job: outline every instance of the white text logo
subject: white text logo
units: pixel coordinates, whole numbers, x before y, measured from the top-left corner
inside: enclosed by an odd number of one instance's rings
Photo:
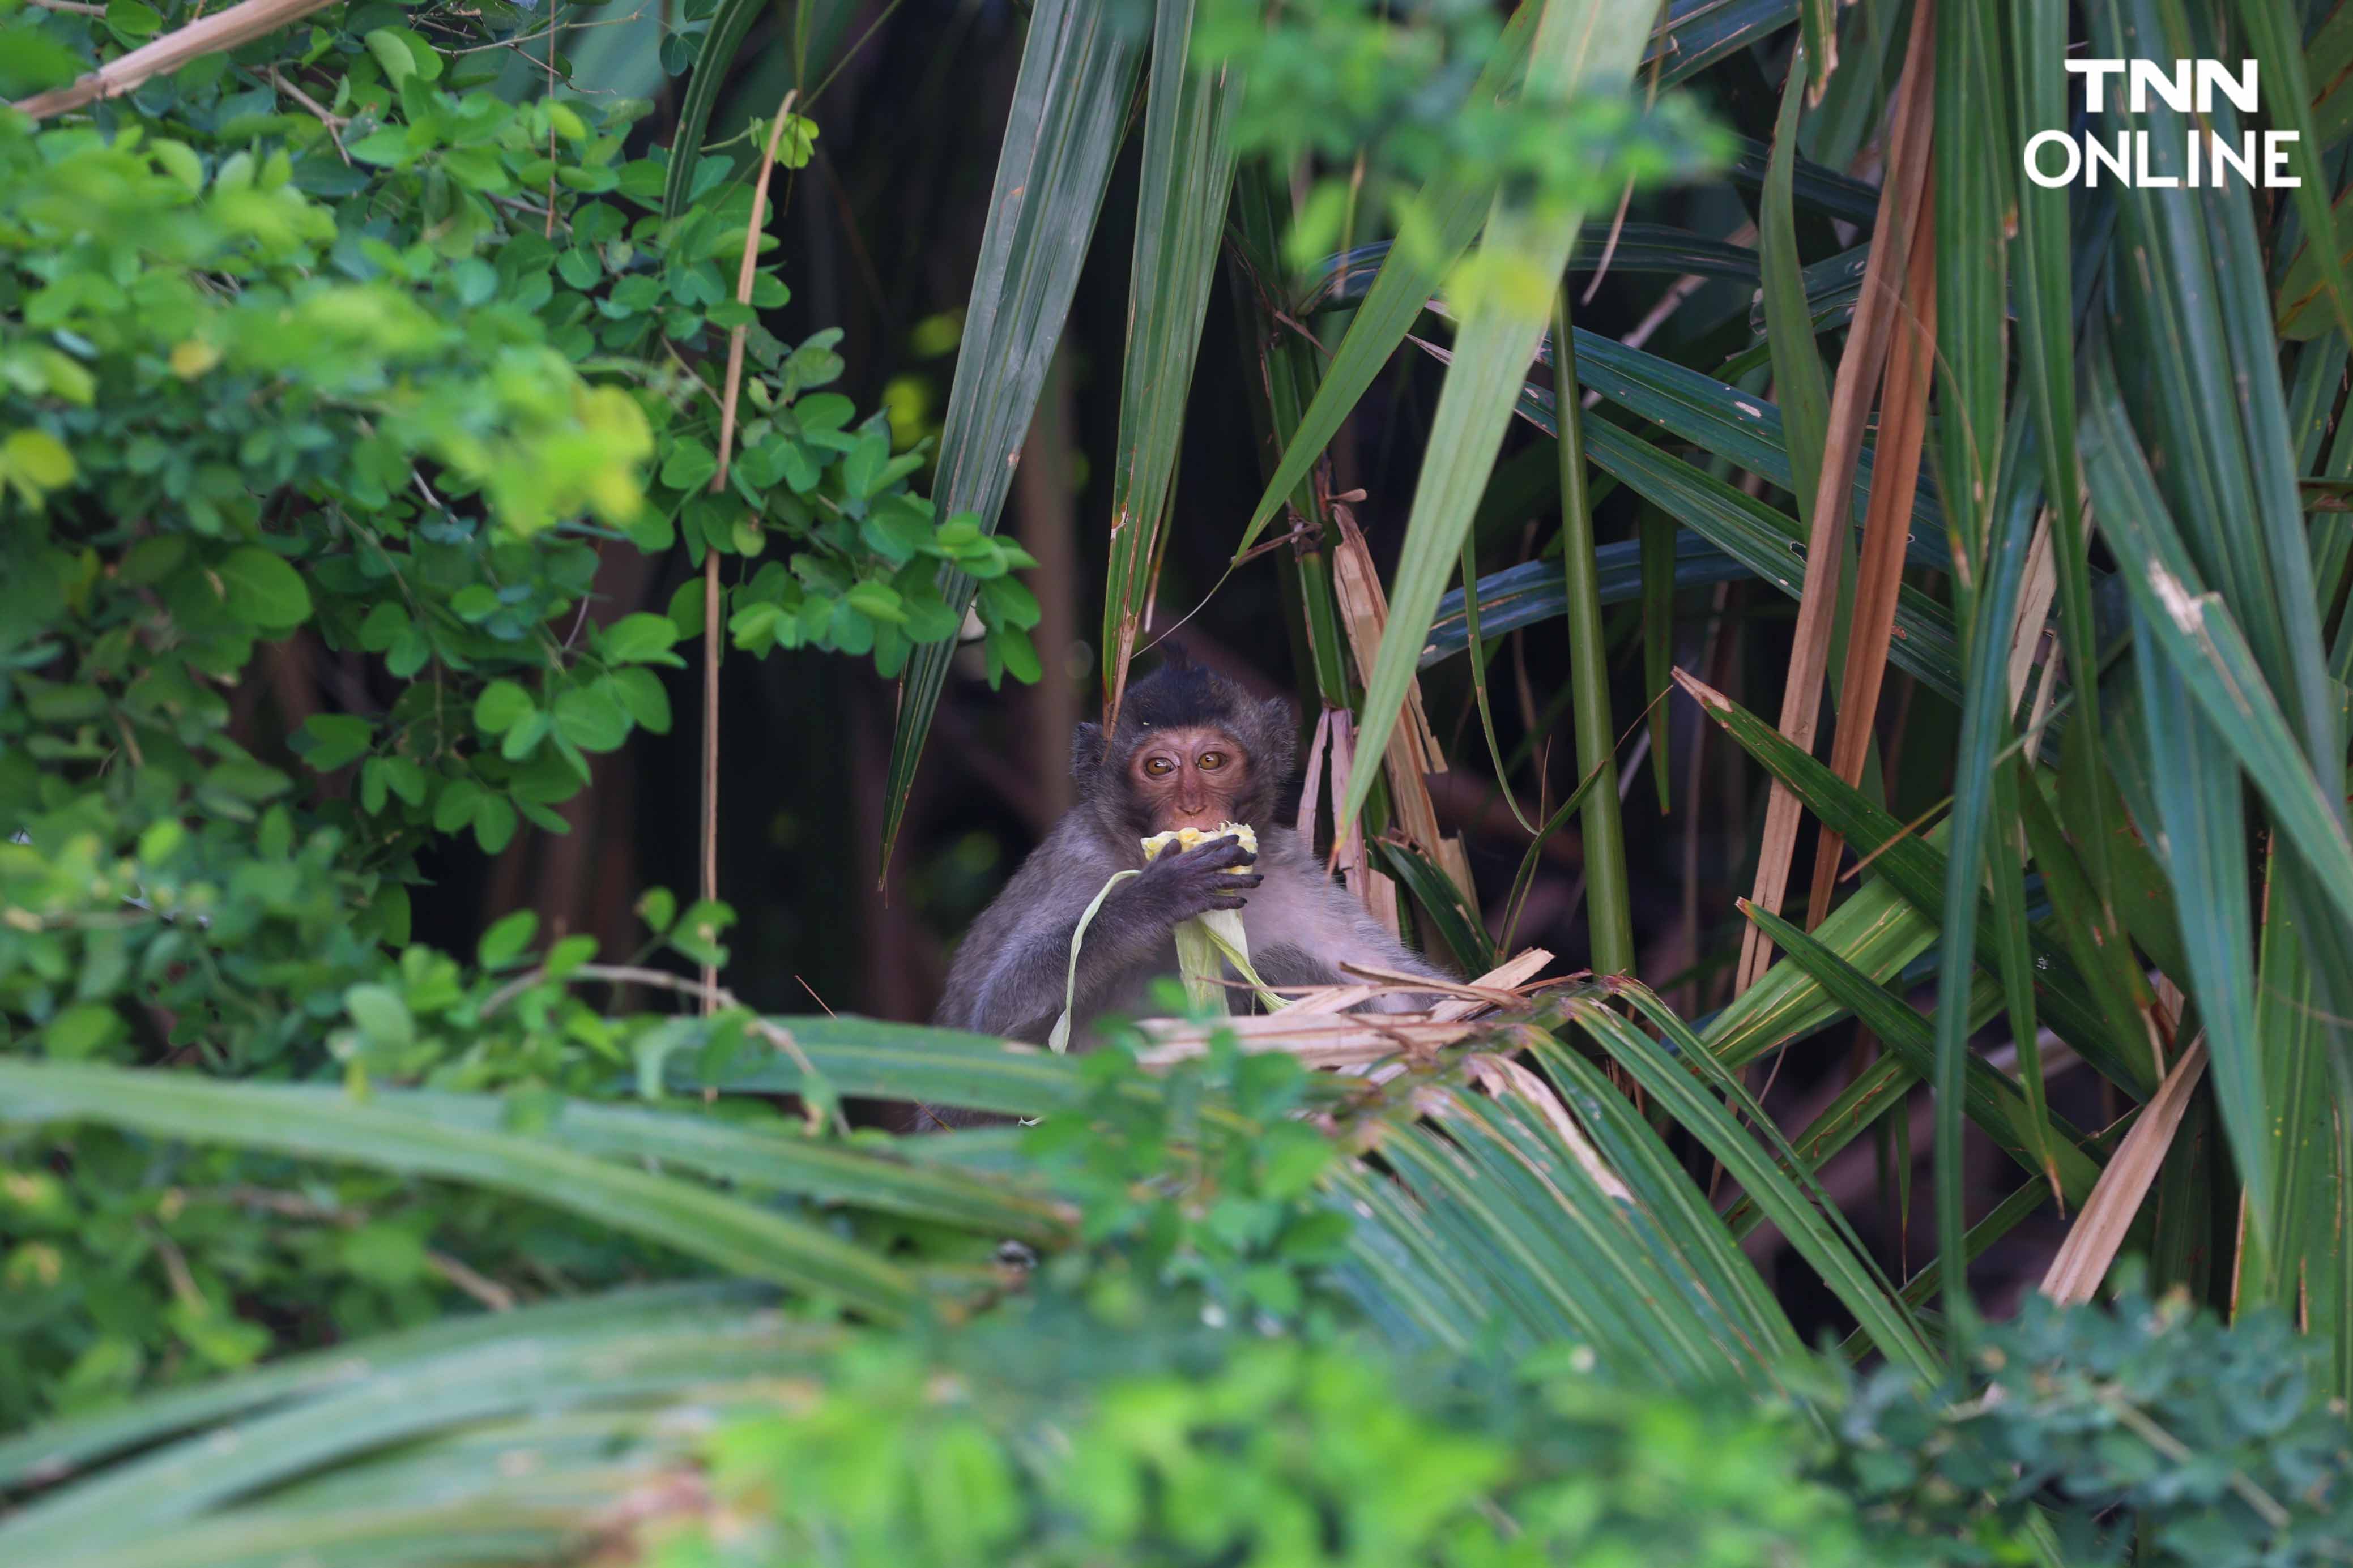
[[[2024,150],[2024,171],[2039,186],[2098,185],[2105,175],[2121,184],[2151,187],[2221,186],[2233,174],[2247,185],[2292,189],[2302,182],[2285,171],[2296,132],[2244,132],[2234,144],[2200,120],[2187,135],[2186,157],[2169,157],[2161,144],[2152,161],[2152,132],[2120,132],[2105,141],[2087,132],[2079,139],[2061,130],[2045,130],[2031,138]],[[2107,109],[2109,93],[2118,94],[2119,107],[2139,114],[2156,103],[2182,114],[2208,115],[2223,100],[2243,114],[2258,109],[2258,62],[2244,58],[2235,73],[2217,59],[2176,60],[2169,67],[2146,58],[2064,60],[2064,69],[2084,79],[2087,109],[2095,115]]]

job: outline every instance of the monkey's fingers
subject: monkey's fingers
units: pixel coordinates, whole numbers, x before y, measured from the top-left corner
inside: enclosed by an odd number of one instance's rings
[[[1208,902],[1210,908],[1224,910],[1239,910],[1246,908],[1246,900],[1239,895],[1222,893],[1211,898]]]
[[[1254,853],[1242,846],[1238,837],[1229,835],[1217,839],[1205,841],[1186,853],[1189,856],[1200,858],[1202,864],[1214,868],[1236,867],[1253,863],[1256,858]]]
[[[1222,888],[1246,889],[1258,887],[1265,880],[1262,874],[1236,872],[1221,876],[1216,885]]]

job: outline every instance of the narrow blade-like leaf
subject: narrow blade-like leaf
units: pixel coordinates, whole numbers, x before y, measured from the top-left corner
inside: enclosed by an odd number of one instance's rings
[[[1234,120],[1241,100],[1241,83],[1228,68],[1204,69],[1190,59],[1194,0],[1162,0],[1155,14],[1117,443],[1113,479],[1113,514],[1103,642],[1105,707],[1116,710],[1149,602],[1165,526],[1187,404],[1235,169]]]
[[[1075,289],[1132,100],[1138,58],[1114,18],[1085,0],[1041,0],[1032,10],[1007,136],[998,163],[939,449],[934,501],[942,517],[971,511],[985,531],[994,531],[1011,478],[1011,461],[1026,435]],[[954,649],[950,643],[917,647],[903,675],[886,784],[882,862],[887,866]],[[976,587],[971,579],[951,570],[942,579],[949,604],[961,615]]]

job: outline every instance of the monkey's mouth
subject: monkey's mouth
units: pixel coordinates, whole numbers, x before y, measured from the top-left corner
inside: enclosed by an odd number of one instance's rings
[[[1145,838],[1142,845],[1147,862],[1171,848],[1180,851],[1197,847],[1200,843],[1230,837],[1236,838],[1250,855],[1255,856],[1258,849],[1257,834],[1250,825],[1228,820],[1207,827],[1189,826],[1167,829]]]

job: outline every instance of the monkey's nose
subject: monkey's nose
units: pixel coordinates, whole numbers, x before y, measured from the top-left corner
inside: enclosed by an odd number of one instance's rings
[[[1210,803],[1206,795],[1190,802],[1180,795],[1170,803],[1172,807],[1166,826],[1171,828],[1191,828],[1207,829],[1223,818],[1210,809]]]

